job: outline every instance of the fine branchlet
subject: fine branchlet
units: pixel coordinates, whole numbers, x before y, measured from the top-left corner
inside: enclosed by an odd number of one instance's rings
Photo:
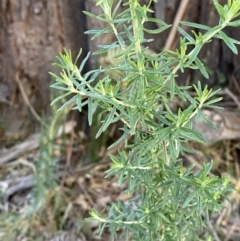
[[[208,72],[198,55],[204,45],[209,43],[213,38],[222,39],[235,55],[237,51],[236,45],[240,42],[227,36],[224,32],[224,28],[228,26],[236,27],[240,25],[240,20],[235,20],[240,14],[240,0],[229,0],[225,6],[221,6],[217,0],[212,0],[219,16],[219,24],[211,27],[200,24],[181,21],[178,30],[180,34],[179,47],[176,51],[164,50],[158,54],[152,54],[147,45],[150,40],[145,38],[145,33],[158,34],[172,27],[161,20],[149,17],[151,10],[150,6],[154,0],[149,0],[149,5],[141,5],[139,0],[129,0],[124,4],[118,0],[96,0],[96,4],[102,9],[102,14],[97,16],[89,12],[84,13],[89,16],[107,24],[106,28],[98,30],[89,30],[86,34],[91,34],[93,39],[105,34],[112,34],[116,37],[113,43],[106,45],[101,45],[94,54],[104,54],[116,50],[116,64],[105,68],[101,67],[82,74],[83,68],[90,54],[82,61],[80,67],[76,66],[76,61],[72,60],[71,52],[65,49],[60,55],[56,64],[61,70],[60,75],[52,74],[56,81],[51,87],[62,91],[64,93],[54,100],[52,104],[70,95],[67,102],[61,106],[59,111],[73,104],[73,108],[81,111],[84,106],[88,106],[88,119],[91,126],[96,111],[101,117],[101,126],[96,134],[97,138],[113,123],[122,122],[121,137],[112,144],[109,149],[124,141],[124,148],[118,151],[118,155],[110,156],[113,164],[106,174],[106,178],[117,174],[119,186],[124,182],[128,184],[126,192],[133,194],[133,198],[124,203],[120,202],[112,203],[107,216],[101,215],[95,208],[91,212],[91,218],[99,222],[99,235],[106,227],[110,230],[113,240],[121,234],[121,238],[125,240],[150,241],[162,240],[166,241],[201,240],[197,232],[204,229],[211,213],[218,211],[221,207],[221,200],[229,189],[229,182],[227,177],[219,177],[209,174],[214,162],[211,161],[203,166],[202,170],[195,172],[192,166],[185,168],[181,162],[180,155],[185,152],[192,151],[187,149],[185,143],[190,141],[204,143],[203,135],[192,129],[192,121],[198,122],[201,118],[210,125],[215,126],[202,112],[203,108],[220,109],[216,104],[222,99],[214,97],[218,91],[203,87],[200,82],[192,86],[181,86],[176,83],[176,77],[186,69],[198,69],[204,77],[208,79]],[[175,101],[176,97],[184,103],[185,109],[180,109],[174,114],[169,105]],[[147,22],[154,22],[160,27],[154,30],[145,28]],[[199,30],[188,33],[180,26],[186,26]],[[196,91],[196,97],[192,97],[187,93],[191,87]],[[125,5],[124,11],[119,11],[121,5]]]

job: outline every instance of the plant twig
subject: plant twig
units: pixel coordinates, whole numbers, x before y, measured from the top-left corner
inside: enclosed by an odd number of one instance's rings
[[[31,104],[26,94],[23,86],[20,80],[19,79],[19,72],[17,72],[15,76],[15,79],[16,81],[22,96],[25,103],[29,109],[30,111],[37,121],[45,126],[45,122],[44,124],[43,121],[40,117],[36,112],[32,105]]]
[[[238,107],[240,110],[240,102],[238,100],[237,96],[227,88],[225,88],[224,91],[235,103]]]
[[[184,14],[188,4],[189,0],[182,0],[180,4],[180,6],[176,15],[170,32],[168,36],[167,40],[165,44],[164,49],[165,50],[171,49],[173,42],[177,32],[177,27]]]

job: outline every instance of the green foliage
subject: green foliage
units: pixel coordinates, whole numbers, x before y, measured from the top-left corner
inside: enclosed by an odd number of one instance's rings
[[[138,0],[130,0],[125,4],[126,10],[119,13],[119,7],[123,1],[107,0],[97,0],[96,4],[102,8],[103,12],[100,16],[85,12],[88,16],[107,23],[107,27],[101,30],[88,30],[87,34],[92,34],[94,39],[104,34],[115,34],[116,41],[108,45],[102,45],[94,54],[102,54],[118,48],[117,65],[93,70],[85,74],[80,73],[89,56],[86,57],[79,69],[72,60],[71,52],[65,49],[60,55],[58,65],[62,70],[60,75],[52,74],[56,80],[52,87],[66,92],[54,100],[53,103],[69,95],[74,94],[59,110],[73,104],[75,109],[81,111],[83,106],[88,105],[88,118],[91,125],[96,110],[100,108],[100,113],[104,118],[96,136],[99,137],[110,125],[119,121],[123,122],[122,135],[109,149],[124,140],[125,146],[124,150],[119,150],[118,156],[110,156],[113,163],[112,167],[107,171],[107,176],[118,175],[118,185],[127,180],[128,186],[126,192],[135,194],[133,198],[126,203],[117,202],[111,205],[108,216],[104,217],[94,209],[91,213],[91,218],[100,222],[99,233],[101,234],[106,227],[110,229],[113,241],[121,229],[123,239],[144,240],[199,240],[198,231],[204,228],[210,214],[221,208],[220,201],[228,190],[228,179],[224,177],[220,178],[209,174],[212,166],[212,162],[208,163],[197,173],[193,171],[193,167],[184,168],[179,157],[181,153],[188,151],[183,144],[189,141],[204,142],[202,134],[192,130],[192,122],[201,119],[215,127],[202,112],[202,108],[210,108],[217,109],[216,103],[222,99],[213,97],[218,92],[201,86],[200,81],[194,88],[197,95],[194,99],[187,92],[190,86],[178,86],[175,80],[179,71],[184,72],[185,68],[198,69],[208,79],[208,73],[198,56],[203,46],[215,38],[222,39],[233,52],[237,53],[236,45],[240,42],[228,37],[222,30],[227,26],[240,26],[240,20],[233,20],[240,15],[240,4],[238,0],[229,0],[226,6],[220,6],[217,0],[213,1],[220,18],[218,25],[213,27],[182,21],[182,25],[199,29],[198,32],[187,33],[183,28],[178,27],[181,36],[179,49],[172,51],[165,50],[156,55],[149,54],[148,49],[142,47],[150,41],[144,37],[144,32],[159,33],[165,30],[171,26],[160,20],[148,17],[152,0],[146,5],[141,6]],[[189,106],[174,113],[170,110],[170,105],[175,99],[175,95]],[[162,26],[155,30],[146,29],[145,22],[156,22]],[[116,81],[111,80],[111,71],[117,71],[122,73]],[[201,218],[204,213],[205,219]]]

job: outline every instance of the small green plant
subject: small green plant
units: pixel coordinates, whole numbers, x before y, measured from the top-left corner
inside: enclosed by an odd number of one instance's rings
[[[53,101],[54,103],[71,94],[71,97],[59,110],[63,109],[72,104],[76,105],[73,109],[81,111],[83,106],[88,105],[88,118],[91,126],[94,113],[100,107],[100,116],[104,116],[101,126],[96,135],[98,137],[112,124],[119,121],[123,122],[122,135],[110,148],[124,141],[124,149],[119,151],[117,156],[110,156],[113,163],[106,176],[118,175],[118,185],[127,180],[128,186],[126,192],[131,193],[135,196],[126,203],[117,202],[112,204],[106,218],[95,210],[91,210],[91,218],[100,222],[99,231],[100,235],[106,227],[110,230],[113,241],[120,233],[123,239],[128,240],[146,241],[167,240],[199,240],[198,231],[202,230],[209,219],[209,215],[221,208],[220,201],[229,189],[228,178],[224,177],[220,178],[209,174],[212,166],[212,162],[204,165],[202,170],[197,173],[193,171],[193,167],[184,168],[179,157],[183,152],[192,151],[185,148],[184,143],[194,141],[202,143],[205,141],[202,135],[192,129],[192,121],[197,121],[201,118],[210,125],[215,127],[202,112],[203,108],[220,109],[215,104],[222,99],[213,97],[218,92],[201,86],[200,82],[193,86],[197,96],[193,98],[186,92],[191,86],[178,86],[175,80],[179,71],[184,72],[185,68],[198,69],[208,79],[208,74],[198,55],[202,47],[214,38],[222,39],[233,52],[237,53],[236,45],[240,42],[228,37],[222,30],[227,26],[240,26],[240,20],[234,20],[240,13],[240,0],[229,0],[225,6],[221,6],[217,0],[212,0],[220,17],[218,25],[211,27],[184,21],[180,24],[200,30],[190,34],[178,26],[178,30],[181,34],[179,50],[173,51],[165,50],[156,55],[149,54],[146,44],[150,41],[143,36],[145,32],[157,34],[171,27],[159,19],[147,17],[151,11],[150,6],[154,0],[150,0],[148,5],[141,5],[139,0],[129,0],[123,4],[126,8],[122,13],[118,10],[123,1],[107,0],[96,0],[96,4],[103,9],[103,13],[98,16],[88,12],[84,12],[89,16],[109,24],[106,28],[99,30],[89,30],[86,34],[92,34],[94,39],[104,34],[115,34],[116,41],[108,45],[101,45],[94,54],[103,54],[113,49],[121,49],[115,57],[119,59],[118,64],[112,67],[95,69],[85,74],[80,73],[90,54],[84,59],[79,69],[72,60],[71,52],[65,49],[60,55],[56,64],[63,70],[59,75],[52,74],[57,81],[51,87],[66,92]],[[175,99],[175,95],[189,106],[185,109],[179,109],[177,113],[173,113],[169,106]],[[154,22],[160,24],[160,28],[154,30],[145,28],[145,22]],[[113,71],[121,72],[118,79],[113,81],[110,76]]]
[[[57,228],[61,229],[64,225],[65,218],[62,217],[63,207],[66,207],[69,202],[69,198],[64,189],[59,183],[59,165],[56,160],[57,160],[56,150],[63,152],[64,150],[62,145],[56,145],[56,138],[59,137],[59,128],[65,126],[68,109],[60,113],[56,110],[60,107],[54,105],[51,109],[51,115],[48,115],[48,118],[44,116],[40,121],[41,125],[41,129],[39,135],[39,154],[33,169],[37,171],[32,174],[32,188],[29,192],[29,203],[25,203],[22,207],[20,203],[18,208],[6,208],[1,210],[0,219],[0,240],[4,241],[15,240],[22,240],[24,239],[38,241],[46,240],[46,236],[52,234]],[[18,167],[19,173],[22,173],[20,167]],[[3,197],[6,195],[4,193],[0,193]],[[63,134],[61,137],[64,138]]]

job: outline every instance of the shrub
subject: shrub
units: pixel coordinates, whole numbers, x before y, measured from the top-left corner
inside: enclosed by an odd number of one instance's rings
[[[126,180],[128,184],[126,191],[135,196],[126,203],[117,202],[111,205],[108,216],[104,217],[95,210],[91,210],[91,217],[100,223],[99,230],[100,235],[105,227],[109,227],[113,240],[122,229],[122,237],[140,241],[153,240],[198,240],[198,230],[203,229],[211,213],[221,209],[220,201],[222,197],[228,191],[228,178],[209,175],[212,165],[212,161],[204,166],[199,172],[194,172],[192,167],[184,168],[179,155],[189,150],[183,145],[190,141],[205,143],[202,134],[192,130],[192,122],[202,119],[210,125],[215,127],[202,112],[202,108],[219,109],[215,104],[222,99],[213,97],[217,91],[209,90],[207,86],[203,88],[200,82],[192,87],[196,92],[196,97],[191,97],[187,91],[191,86],[179,86],[175,81],[179,71],[184,72],[185,68],[198,69],[208,79],[208,74],[198,55],[203,46],[215,38],[222,39],[233,52],[237,53],[236,45],[240,42],[227,36],[222,30],[227,26],[240,26],[240,20],[233,20],[240,15],[240,2],[236,0],[229,0],[225,6],[221,6],[217,0],[213,1],[220,18],[219,24],[213,27],[182,21],[181,25],[191,27],[200,30],[189,35],[182,27],[177,27],[181,35],[179,48],[175,51],[164,50],[156,55],[149,54],[148,48],[144,47],[150,40],[144,38],[145,31],[157,35],[171,26],[161,20],[147,17],[151,11],[150,6],[154,0],[150,0],[148,5],[141,5],[138,0],[129,0],[124,4],[127,9],[119,13],[119,7],[123,1],[107,0],[96,0],[96,4],[102,8],[103,13],[98,16],[85,11],[88,16],[107,23],[107,27],[100,30],[89,30],[86,34],[92,34],[94,39],[104,34],[115,34],[116,41],[108,45],[101,45],[99,50],[94,54],[103,54],[113,49],[121,49],[115,57],[119,59],[115,66],[95,69],[83,75],[81,72],[90,54],[84,60],[78,68],[72,60],[71,52],[65,49],[60,55],[58,65],[63,71],[58,75],[52,74],[56,80],[52,87],[66,92],[54,100],[53,103],[69,95],[72,97],[58,110],[62,109],[72,104],[76,105],[73,109],[81,111],[83,106],[88,105],[88,119],[91,126],[94,114],[98,108],[102,117],[101,126],[96,135],[98,138],[111,124],[121,121],[123,124],[121,137],[108,148],[112,148],[124,140],[124,149],[120,150],[116,156],[110,156],[113,165],[107,172],[106,177],[118,175],[119,186]],[[174,114],[170,107],[170,103],[174,102],[176,96],[188,106],[185,110],[180,109]],[[145,22],[152,22],[160,24],[160,28],[152,30],[145,27]],[[111,79],[111,71],[121,72],[120,78],[115,81]]]

